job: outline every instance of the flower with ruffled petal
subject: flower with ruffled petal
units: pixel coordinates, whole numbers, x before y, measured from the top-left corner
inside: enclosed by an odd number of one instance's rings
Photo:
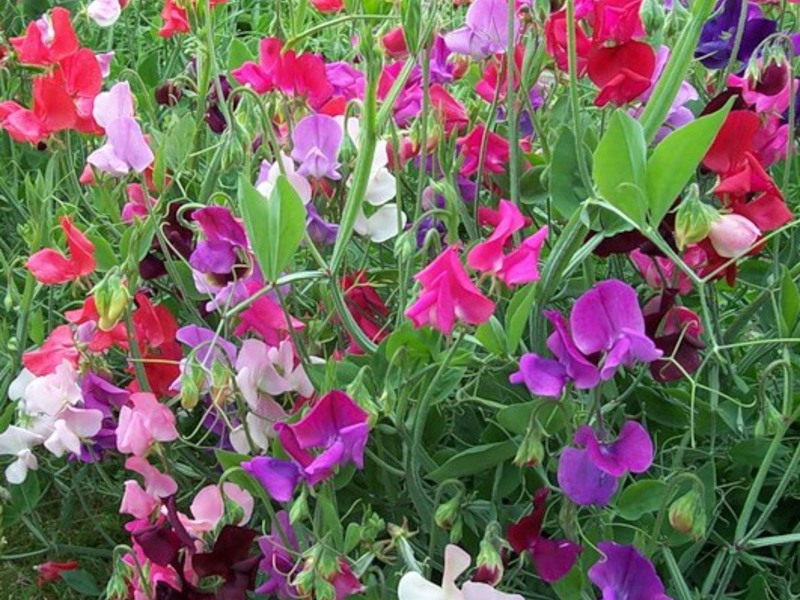
[[[665,592],[664,586],[650,561],[645,558],[634,546],[619,545],[610,541],[599,542],[598,547],[604,556],[590,568],[588,575],[590,580],[603,591],[603,600],[618,600],[623,598],[627,600],[673,600]]]

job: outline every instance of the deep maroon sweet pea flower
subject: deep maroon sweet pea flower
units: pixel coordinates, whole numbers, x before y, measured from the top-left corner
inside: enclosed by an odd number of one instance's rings
[[[720,0],[714,10],[716,16],[706,22],[702,30],[699,42],[694,55],[706,68],[719,69],[724,68],[730,60],[733,48],[732,40],[736,37],[743,0]],[[743,30],[741,43],[736,59],[744,63],[748,61],[760,43],[777,31],[777,24],[774,20],[764,18],[760,9],[756,6],[750,4]]]
[[[541,488],[536,491],[533,501],[533,512],[508,528],[507,537],[514,551],[520,554],[527,551],[531,557],[536,572],[543,581],[550,583],[557,581],[567,575],[576,562],[583,548],[579,545],[567,540],[551,540],[542,536],[541,531],[546,509],[546,500],[550,490],[546,488]]]
[[[559,485],[570,500],[581,506],[595,505],[606,506],[617,489],[617,479],[629,472],[642,473],[652,465],[654,451],[652,441],[648,433],[639,423],[628,421],[624,425],[617,439],[612,442],[599,441],[596,433],[591,427],[585,426],[578,429],[573,440],[579,448],[566,448],[560,457],[557,474]]]
[[[286,511],[281,511],[276,514],[277,520],[272,522],[271,534],[260,539],[259,544],[263,557],[260,563],[260,570],[267,575],[267,579],[260,587],[255,590],[257,594],[275,596],[280,600],[292,600],[300,596],[297,590],[291,583],[296,564],[295,555],[299,555],[300,548],[296,534],[290,523],[289,516]],[[290,545],[288,549],[284,540]]]
[[[664,357],[671,357],[672,361],[662,359],[650,363],[651,374],[656,381],[665,382],[675,381],[698,370],[702,362],[700,352],[705,346],[701,339],[703,329],[699,315],[686,307],[675,305],[676,293],[672,290],[667,290],[654,297],[645,304],[644,312],[647,332],[659,349],[664,353]]]
[[[255,585],[255,578],[261,556],[257,555],[250,556],[250,548],[259,533],[252,529],[231,525],[226,525],[222,529],[215,543],[211,552],[195,554],[192,559],[192,566],[196,573],[201,577],[217,576],[223,579],[222,585],[218,588],[216,597],[220,600],[246,600],[248,590],[252,590]]]
[[[610,541],[605,541],[598,544],[600,551],[604,554],[604,558],[591,567],[588,573],[589,579],[604,592],[601,600],[673,600],[665,594],[665,589],[652,563],[648,560],[633,546],[619,545]]]
[[[193,212],[193,220],[197,222],[204,234],[204,238],[197,245],[189,260],[191,266],[201,273],[223,275],[229,274],[241,259],[241,252],[247,248],[247,239],[243,224],[233,217],[229,209],[219,206],[208,206]]]
[[[369,430],[368,413],[360,407],[345,392],[334,390],[323,396],[299,422],[293,424],[279,423],[275,426],[284,449],[294,461],[300,465],[304,479],[312,486],[332,476],[334,467],[353,462],[359,469],[363,468],[363,456]],[[312,448],[321,450],[320,454],[311,453]]]

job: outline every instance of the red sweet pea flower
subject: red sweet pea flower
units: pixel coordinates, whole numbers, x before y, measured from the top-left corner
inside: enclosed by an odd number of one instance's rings
[[[646,33],[640,14],[642,0],[597,0],[594,4],[594,22],[593,43],[598,44],[604,44],[610,42],[617,44],[624,44],[632,40],[644,37]]]
[[[77,52],[79,48],[79,43],[70,19],[70,13],[66,8],[57,7],[52,10],[49,22],[46,17],[29,24],[23,37],[11,38],[11,42],[17,53],[19,62],[23,64],[45,66],[51,65]]]
[[[30,257],[26,265],[38,281],[48,285],[68,282],[89,274],[95,269],[94,246],[79,230],[74,227],[69,217],[65,216],[60,219],[61,227],[65,232],[70,253],[69,259],[55,249],[47,248],[39,251]]]
[[[508,162],[510,157],[510,149],[509,142],[501,136],[489,131],[484,159],[484,173],[501,173],[505,171],[505,166]],[[469,176],[477,172],[482,142],[486,129],[484,125],[479,124],[466,136],[458,139],[461,150],[466,159],[461,169],[461,175]]]
[[[276,38],[267,38],[261,41],[258,63],[249,61],[231,73],[240,84],[248,84],[260,95],[276,89],[292,97],[307,97],[311,107],[316,109],[324,105],[333,94],[333,87],[327,78],[324,61],[320,56],[307,53],[298,55],[292,50],[282,52],[283,42]]]
[[[170,386],[180,374],[179,363],[182,357],[181,345],[175,340],[178,326],[174,317],[164,305],[153,305],[145,293],[138,293],[135,298],[138,308],[133,314],[133,321],[136,339],[139,345],[146,377],[153,394],[159,396],[174,395],[174,391],[170,390]],[[130,387],[135,391],[139,391],[138,383],[135,379]]]
[[[760,119],[755,113],[745,110],[735,110],[730,112],[711,146],[702,161],[703,165],[710,170],[721,175],[727,174],[738,169],[746,159],[746,155],[751,149],[753,141],[760,126]]]
[[[66,320],[76,327],[83,325],[94,324],[85,332],[89,335],[81,336],[89,351],[101,354],[113,346],[128,349],[128,339],[125,323],[119,323],[108,331],[101,330],[97,325],[100,321],[100,316],[93,296],[89,296],[80,309],[65,312]]]
[[[487,102],[492,103],[496,95],[499,101],[505,99],[507,90],[507,83],[505,59],[504,55],[498,54],[486,63],[481,80],[475,86],[476,93]],[[515,47],[514,57],[516,68],[514,74],[514,89],[516,90],[519,86],[519,74],[522,69],[522,65],[524,57],[524,48],[521,44]],[[498,75],[502,75],[501,79]]]
[[[567,28],[566,10],[562,9],[550,15],[545,25],[545,37],[546,51],[555,61],[559,69],[568,71]],[[577,75],[581,76],[585,71],[592,44],[579,22],[576,26]]]
[[[85,48],[60,62],[60,68],[53,75],[71,99],[76,115],[75,129],[81,132],[101,135],[103,131],[97,124],[92,115],[95,97],[102,91],[103,80],[101,68],[96,56],[91,50]]]
[[[445,134],[449,135],[455,129],[459,129],[468,124],[469,120],[466,110],[463,105],[459,102],[440,84],[433,84],[429,90],[429,97],[431,105],[439,118],[439,122],[444,123]]]
[[[35,568],[39,575],[37,579],[37,586],[40,587],[47,583],[61,579],[61,573],[65,571],[70,571],[78,569],[79,565],[77,561],[59,562],[55,562],[49,561],[36,566]]]
[[[351,275],[347,275],[342,278],[341,283],[347,307],[356,322],[369,339],[377,344],[389,334],[385,329],[385,321],[389,314],[389,310],[376,290],[368,281],[364,271],[357,271]],[[348,351],[353,354],[363,354],[363,351],[351,337]]]
[[[187,33],[191,30],[186,9],[178,6],[174,0],[165,0],[164,6],[161,13],[163,23],[158,33],[162,38],[169,38],[178,33]]]
[[[598,107],[604,106],[610,102],[617,106],[623,105],[635,99],[650,87],[655,68],[656,58],[653,48],[644,42],[631,41],[621,45],[610,47],[594,47],[588,62],[588,76],[601,89],[594,103]]]
[[[404,31],[402,26],[397,26],[382,37],[382,44],[387,56],[393,59],[402,59],[407,57],[409,53],[405,38]]]
[[[343,0],[311,0],[312,6],[321,12],[327,13],[331,13],[338,12],[344,10],[344,4]]]

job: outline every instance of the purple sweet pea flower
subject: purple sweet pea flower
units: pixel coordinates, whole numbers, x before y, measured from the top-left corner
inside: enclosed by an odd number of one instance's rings
[[[334,244],[337,238],[339,226],[337,224],[326,221],[319,213],[313,203],[309,203],[306,207],[307,211],[307,216],[306,225],[309,236],[314,243],[325,245],[330,245]]]
[[[566,448],[560,456],[557,475],[560,487],[567,497],[575,503],[582,506],[593,505],[606,506],[617,489],[617,478],[624,476],[627,472],[641,473],[649,469],[653,460],[653,443],[648,433],[638,422],[626,421],[617,439],[612,442],[602,442],[597,439],[596,433],[591,427],[585,426],[578,429],[573,440],[580,448]]]
[[[445,42],[450,51],[460,54],[471,56],[475,60],[481,60],[499,52],[506,52],[508,45],[508,2],[504,0],[475,0],[466,13],[466,25],[451,32],[445,36]],[[518,22],[515,14],[514,31],[518,29]]]
[[[429,75],[431,84],[437,83],[444,84],[450,83],[454,80],[455,64],[448,60],[451,53],[443,36],[437,34],[432,45],[430,53],[430,68]]]
[[[227,362],[232,365],[236,362],[237,350],[234,345],[218,335],[214,330],[193,325],[181,327],[176,333],[176,340],[196,350],[194,354],[194,359],[208,369],[217,361]]]
[[[139,125],[133,118],[124,117],[115,120],[106,127],[107,141],[104,145],[90,154],[87,158],[87,162],[102,171],[116,177],[128,174],[131,170],[141,173],[153,162],[154,156],[145,139]]]
[[[342,127],[330,116],[319,114],[312,114],[302,119],[296,126],[292,134],[293,148],[291,156],[300,166],[297,172],[301,175],[318,179],[327,178],[338,181],[341,177],[337,170],[339,166],[337,158],[343,135]]]
[[[244,227],[238,220],[234,218],[229,209],[219,206],[210,206],[194,211],[192,215],[193,220],[198,223],[205,236],[204,240],[200,241],[191,255],[189,261],[192,267],[203,274],[228,275],[241,260],[242,253],[246,251],[248,244]]]
[[[260,563],[260,570],[268,576],[265,582],[255,590],[257,594],[261,594],[272,597],[276,597],[280,600],[293,600],[301,595],[291,583],[292,577],[295,570],[297,560],[293,557],[300,554],[300,546],[295,532],[291,525],[288,513],[280,510],[276,515],[276,520],[272,522],[271,534],[260,539],[259,544],[263,557]],[[288,542],[289,548],[285,547]]]
[[[716,16],[706,22],[701,33],[700,39],[694,55],[707,68],[717,69],[724,68],[728,63],[731,57],[733,46],[732,42],[737,32],[742,5],[745,0],[720,0],[715,7]],[[773,20],[764,18],[758,6],[750,5],[748,9],[746,20],[743,30],[741,44],[736,59],[744,63],[748,61],[759,44],[769,36],[777,31],[777,23]]]
[[[598,548],[605,555],[601,560],[591,567],[588,573],[589,579],[604,592],[601,600],[673,600],[665,594],[665,589],[652,563],[648,560],[633,546],[619,545],[610,541],[599,542]]]
[[[335,466],[353,463],[358,469],[363,468],[363,456],[369,429],[367,412],[362,409],[344,392],[335,390],[323,396],[299,422],[293,424],[279,423],[275,425],[280,441],[290,460],[285,460],[268,457],[257,457],[242,464],[242,468],[249,472],[262,484],[273,499],[280,502],[289,502],[293,497],[294,489],[301,480],[312,486],[321,482],[333,475]],[[315,455],[310,449],[321,449],[320,453]]]
[[[101,429],[92,438],[92,447],[90,451],[85,445],[81,446],[81,460],[85,462],[92,462],[102,457],[103,451],[116,449],[116,434],[117,422],[112,411],[112,407],[119,409],[127,403],[130,393],[123,389],[119,388],[100,376],[91,371],[86,373],[81,382],[81,392],[84,404],[84,408],[98,410],[104,415],[101,424]]]
[[[346,62],[334,62],[326,65],[326,76],[334,89],[333,95],[343,97],[348,100],[363,98],[365,89],[365,79],[364,74],[356,69]]]

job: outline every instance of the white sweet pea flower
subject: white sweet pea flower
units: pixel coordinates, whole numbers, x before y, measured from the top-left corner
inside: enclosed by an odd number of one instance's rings
[[[432,583],[416,572],[406,573],[399,582],[398,593],[399,600],[524,600],[521,596],[499,592],[487,584],[470,582],[464,584],[460,590],[455,583],[457,578],[466,571],[471,562],[470,556],[462,549],[454,545],[448,545],[445,550],[445,563],[441,586]]]
[[[394,203],[388,203],[378,208],[371,216],[367,217],[362,209],[357,216],[354,226],[354,231],[359,234],[370,238],[373,242],[380,243],[384,242],[398,235],[399,231],[404,228],[407,221],[407,216],[402,211],[398,221],[398,206]]]
[[[59,458],[67,451],[79,456],[81,452],[81,440],[92,437],[98,433],[102,426],[103,414],[99,409],[84,409],[68,406],[60,413],[59,418],[53,422],[53,431],[43,445],[54,455]]]
[[[44,438],[23,428],[12,425],[0,434],[0,455],[7,455],[17,457],[5,470],[5,476],[9,483],[20,484],[25,481],[29,470],[36,470],[39,465],[35,455],[31,452],[31,448],[42,443]]]
[[[95,23],[101,27],[111,27],[120,17],[122,8],[119,0],[93,0],[87,7],[87,14]]]
[[[308,204],[311,200],[312,196],[312,189],[308,180],[303,176],[297,173],[294,161],[288,156],[282,153],[280,159],[283,164],[286,176],[289,182],[298,194],[304,205]],[[263,160],[261,167],[259,177],[256,183],[257,190],[266,198],[270,198],[281,173],[280,167],[277,161],[270,164]]]

